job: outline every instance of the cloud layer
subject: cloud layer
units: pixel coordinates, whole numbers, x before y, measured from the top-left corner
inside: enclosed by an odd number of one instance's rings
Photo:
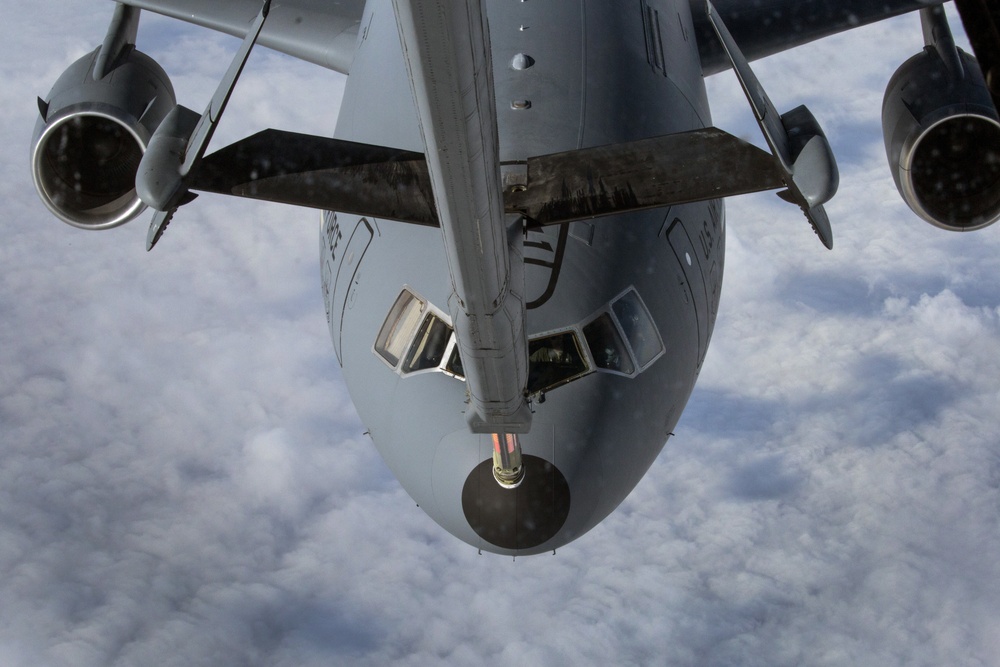
[[[1000,231],[950,235],[918,221],[902,204],[888,175],[878,124],[882,91],[894,68],[922,46],[918,20],[912,16],[812,45],[761,63],[757,72],[781,110],[804,102],[817,114],[840,160],[842,189],[829,207],[837,249],[825,252],[797,210],[766,194],[729,201],[727,274],[716,334],[697,390],[669,445],[638,488],[606,522],[556,555],[517,559],[481,556],[437,527],[403,493],[367,440],[345,392],[326,330],[319,287],[315,212],[203,197],[180,213],[155,252],[144,252],[146,218],[102,235],[63,227],[46,213],[31,188],[26,159],[36,104],[65,66],[101,41],[109,15],[80,0],[66,0],[37,15],[13,13],[4,31],[2,192],[0,297],[0,663],[7,665],[162,665],[495,664],[988,665],[1000,654],[1000,526],[1000,420],[996,415],[1000,370]],[[255,54],[219,132],[220,144],[266,125],[319,133],[332,127],[344,78],[261,51]],[[139,43],[170,71],[183,104],[204,105],[235,47],[233,40],[147,17]],[[753,140],[759,135],[731,74],[710,81],[717,125]]]

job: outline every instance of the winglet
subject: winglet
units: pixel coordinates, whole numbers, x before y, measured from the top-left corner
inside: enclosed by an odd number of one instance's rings
[[[119,3],[116,7],[113,18],[93,68],[93,80],[101,80],[114,69],[116,63],[127,46],[134,45],[137,37],[140,13],[138,8]]]
[[[140,163],[136,183],[136,190],[143,202],[158,211],[152,221],[147,239],[147,250],[151,250],[159,239],[178,207],[190,202],[196,196],[189,191],[189,175],[201,161],[252,49],[258,38],[270,9],[271,0],[264,0],[262,8],[252,24],[233,60],[203,114],[199,118],[198,113],[180,105],[174,107],[154,133]]]
[[[270,9],[271,0],[265,0],[260,12],[252,24],[229,68],[221,81],[213,97],[192,134],[181,170],[181,174],[186,176],[203,156],[246,63],[250,53],[259,36]]]
[[[775,158],[785,175],[785,183],[789,190],[782,193],[782,198],[799,205],[825,247],[832,249],[833,239],[829,221],[822,204],[832,198],[839,184],[839,174],[831,148],[818,123],[806,107],[801,106],[783,115],[779,115],[717,11],[709,0],[706,4],[708,17],[714,28],[754,112],[755,117]]]
[[[165,211],[156,211],[148,231],[146,247],[147,251],[151,251],[162,236],[175,212],[176,208]]]

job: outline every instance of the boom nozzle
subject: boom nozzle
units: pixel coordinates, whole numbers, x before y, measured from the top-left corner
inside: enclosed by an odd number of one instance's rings
[[[520,443],[516,434],[494,433],[492,437],[494,446],[493,457],[493,475],[497,482],[506,489],[516,489],[524,479],[524,468],[522,464],[522,459]]]

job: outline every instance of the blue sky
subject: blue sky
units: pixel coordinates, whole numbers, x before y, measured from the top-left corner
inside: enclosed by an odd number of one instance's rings
[[[62,226],[43,209],[30,184],[28,153],[36,103],[67,64],[101,42],[112,4],[65,0],[9,14],[4,27],[2,192],[0,281],[0,663],[7,665],[211,665],[446,664],[989,665],[1000,655],[1000,421],[995,408],[1000,390],[1000,231],[950,235],[921,222],[901,203],[888,173],[879,124],[882,93],[894,69],[922,46],[918,19],[905,17],[767,59],[755,69],[780,110],[807,103],[823,125],[840,160],[841,190],[829,206],[836,250],[824,251],[797,210],[766,193],[727,202],[728,256],[719,320],[702,378],[669,445],[627,501],[599,527],[553,556],[512,559],[479,554],[432,523],[401,490],[364,435],[342,382],[326,329],[320,291],[315,212],[204,196],[180,213],[154,254],[144,251],[147,218],[102,234]],[[219,145],[266,126],[330,132],[344,78],[261,50],[254,55],[217,136]],[[236,47],[234,40],[146,17],[139,44],[169,70],[182,104],[202,107]],[[709,81],[717,126],[758,142],[759,134],[731,73]]]

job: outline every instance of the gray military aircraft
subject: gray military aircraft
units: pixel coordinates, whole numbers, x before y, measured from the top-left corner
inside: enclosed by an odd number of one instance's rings
[[[482,550],[519,555],[555,550],[596,526],[632,491],[671,435],[699,374],[713,330],[723,274],[725,235],[723,197],[770,189],[799,207],[825,247],[832,247],[832,232],[823,205],[837,191],[838,173],[829,143],[806,107],[778,113],[747,62],[846,29],[919,9],[926,46],[889,81],[882,112],[889,166],[901,195],[918,216],[946,230],[976,230],[1000,218],[1000,127],[995,104],[1000,86],[997,11],[981,0],[956,0],[977,58],[956,49],[941,3],[916,0],[629,0],[274,0],[126,0],[117,5],[104,44],[68,68],[40,104],[31,166],[40,198],[57,217],[78,228],[101,230],[120,225],[153,207],[148,249],[157,244],[174,215],[203,191],[319,208],[322,288],[333,346],[353,401],[380,454],[416,503],[447,531]],[[268,129],[208,155],[206,149],[249,54],[256,43],[349,75],[333,138]],[[178,105],[166,72],[134,46],[141,9],[241,36],[243,43],[204,114]],[[703,77],[733,68],[770,149],[763,150],[713,127]]]

